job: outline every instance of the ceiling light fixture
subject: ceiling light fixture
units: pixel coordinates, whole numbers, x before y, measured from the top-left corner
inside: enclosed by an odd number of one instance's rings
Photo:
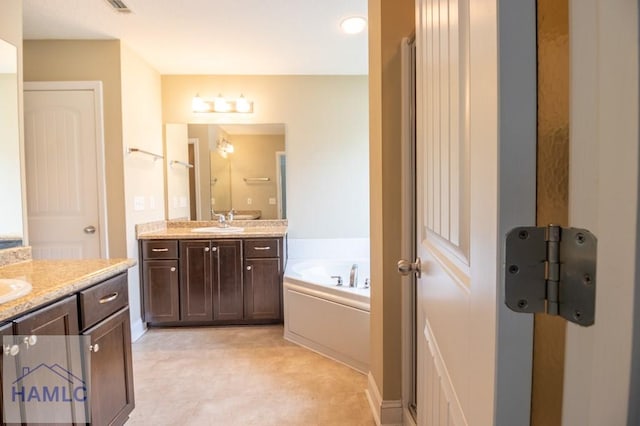
[[[192,100],[192,108],[193,112],[202,113],[253,113],[253,102],[248,100],[241,93],[240,97],[234,100],[230,100],[225,98],[220,94],[212,100],[208,100],[201,97],[197,94]]]
[[[353,16],[345,18],[341,21],[340,26],[343,32],[347,34],[356,34],[360,33],[365,29],[367,22],[365,18],[360,16]]]

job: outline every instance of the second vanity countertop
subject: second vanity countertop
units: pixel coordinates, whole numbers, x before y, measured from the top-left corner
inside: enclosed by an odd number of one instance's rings
[[[243,231],[237,232],[194,232],[193,229],[198,228],[219,226],[217,221],[163,221],[146,224],[136,225],[136,235],[139,240],[168,239],[219,239],[240,238],[263,237],[284,237],[287,232],[287,220],[235,220],[228,223],[232,227],[238,227],[243,228]]]
[[[0,321],[9,319],[91,286],[127,270],[137,263],[131,259],[93,259],[89,260],[28,260],[0,267],[0,279],[19,279],[29,282],[32,286],[32,291],[25,296],[0,304]]]

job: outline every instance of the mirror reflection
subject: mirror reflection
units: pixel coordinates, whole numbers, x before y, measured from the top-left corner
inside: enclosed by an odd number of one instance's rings
[[[215,214],[228,214],[231,210],[236,220],[250,220],[261,219],[265,220],[286,218],[286,175],[285,130],[284,124],[234,124],[230,125],[208,124],[188,124],[190,160],[194,162],[193,176],[190,180],[191,219],[208,220],[215,218]]]
[[[11,246],[20,245],[23,231],[21,176],[20,165],[18,94],[17,61],[17,50],[15,46],[0,39],[0,193],[3,197],[0,212],[0,248]]]

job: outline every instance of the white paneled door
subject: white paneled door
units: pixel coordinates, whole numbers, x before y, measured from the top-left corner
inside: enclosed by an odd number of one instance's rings
[[[78,89],[52,90],[47,88],[46,83],[26,83],[24,95],[26,177],[29,242],[32,247],[34,258],[44,259],[65,258],[98,258],[107,256],[104,216],[100,214],[102,185],[99,177],[103,171],[100,139],[102,134],[99,92],[95,88],[82,90]]]
[[[570,323],[567,328],[563,409],[563,425],[640,425],[640,330],[640,296],[638,292],[638,217],[639,131],[638,2],[625,0],[570,0],[570,35],[571,57],[569,221],[571,226],[588,228],[598,239],[595,324],[587,329]]]
[[[535,74],[535,2],[531,0],[499,2],[487,0],[416,0],[416,124],[417,202],[416,231],[417,253],[421,259],[422,275],[417,281],[417,421],[419,425],[524,425],[529,423],[532,320],[530,316],[511,313],[504,307],[502,284],[502,243],[504,234],[515,225],[533,225],[535,218],[536,99]]]

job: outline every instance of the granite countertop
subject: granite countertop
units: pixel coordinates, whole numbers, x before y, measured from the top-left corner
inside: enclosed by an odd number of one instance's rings
[[[145,240],[160,239],[219,239],[240,238],[263,237],[284,237],[287,232],[287,220],[235,220],[228,223],[232,227],[238,227],[245,228],[241,232],[194,232],[193,228],[214,227],[218,226],[218,221],[163,221],[146,224],[137,225],[136,230],[137,238]]]
[[[0,279],[19,279],[30,282],[33,290],[27,295],[11,301],[0,304],[0,321],[15,317],[23,313],[83,289],[125,271],[136,264],[135,260],[127,259],[92,259],[90,260],[31,260],[15,263],[0,267]]]

